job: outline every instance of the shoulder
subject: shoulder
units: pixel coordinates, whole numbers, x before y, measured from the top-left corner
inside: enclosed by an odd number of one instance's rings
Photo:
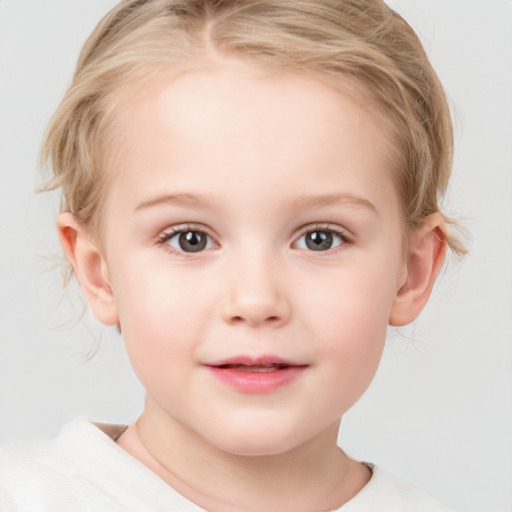
[[[11,445],[0,450],[0,485],[2,488],[8,486],[14,490],[21,481],[27,482],[36,475],[41,474],[49,475],[53,473],[67,471],[71,462],[67,456],[64,450],[60,449],[59,445],[55,439],[51,441],[35,442]]]
[[[122,425],[112,425],[92,423],[85,419],[79,418],[66,425],[58,437],[50,441],[14,445],[0,450],[0,512],[49,512],[75,510],[82,512],[108,511],[113,512],[154,512],[187,511],[194,512],[202,510],[181,496],[153,473],[115,443],[126,427]]]
[[[80,465],[81,455],[87,454],[92,447],[97,446],[103,440],[106,446],[113,441],[102,430],[84,418],[77,418],[65,426],[58,437],[51,440],[11,445],[0,449],[0,483],[13,480],[17,477],[22,476],[29,478],[33,475],[41,476],[45,475],[52,476],[56,474],[73,474]]]
[[[60,435],[54,440],[11,445],[0,450],[0,508],[1,512],[44,510],[55,510],[56,506],[67,504],[66,497],[75,496],[78,500],[77,487],[94,494],[93,485],[87,473],[87,457],[85,453],[89,448],[91,439],[104,437],[107,442],[113,442],[102,431],[86,420],[80,418],[66,425]]]
[[[446,506],[415,485],[397,479],[378,467],[369,465],[372,470],[372,477],[367,485],[362,491],[346,504],[338,510],[341,512],[366,512],[369,510],[381,512],[454,512],[450,508]]]
[[[55,449],[55,442],[50,441],[46,442],[18,444],[7,447],[0,450],[0,510],[8,512],[22,510],[37,510],[38,503],[33,499],[36,494],[38,495],[45,489],[49,492],[55,492],[52,483],[61,480],[60,476],[66,471],[69,461]]]

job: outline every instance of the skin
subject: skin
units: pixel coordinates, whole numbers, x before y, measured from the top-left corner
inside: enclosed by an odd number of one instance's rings
[[[426,303],[444,254],[444,220],[438,213],[428,218],[411,241],[411,251],[405,256],[400,201],[395,186],[386,129],[368,112],[345,95],[312,78],[289,74],[267,75],[237,61],[223,61],[213,66],[167,79],[150,91],[137,92],[118,116],[118,170],[113,170],[103,234],[94,237],[68,212],[57,219],[61,240],[98,319],[107,325],[120,325],[131,362],[147,393],[144,412],[117,442],[183,495],[211,511],[317,511],[338,508],[361,490],[371,477],[367,467],[348,458],[336,445],[340,419],[370,385],[382,353],[388,324],[403,325],[413,320]],[[211,374],[208,363],[242,355],[279,357],[304,366],[295,380],[271,392],[249,393],[234,390]],[[208,242],[204,250],[186,253],[179,241],[180,230],[205,232]],[[307,234],[333,232],[333,243],[327,250],[313,251],[307,245]]]

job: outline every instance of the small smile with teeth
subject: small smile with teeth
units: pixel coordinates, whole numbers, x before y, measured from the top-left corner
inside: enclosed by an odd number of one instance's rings
[[[204,365],[219,382],[238,393],[251,394],[266,394],[275,392],[292,384],[302,375],[309,365],[296,362],[269,355],[260,357],[240,356],[208,363]]]

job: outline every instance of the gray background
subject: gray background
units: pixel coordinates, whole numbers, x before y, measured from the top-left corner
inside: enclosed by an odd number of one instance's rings
[[[512,100],[512,3],[508,0],[390,0],[390,4],[405,16],[421,36],[453,104],[456,127],[456,154],[454,177],[447,204],[449,212],[458,213],[472,234],[471,252],[462,264],[449,263],[427,308],[413,327],[391,332],[381,368],[370,390],[344,419],[340,443],[350,455],[379,464],[399,476],[415,481],[460,511],[510,512],[512,505]],[[53,223],[58,210],[58,195],[32,193],[43,182],[37,173],[36,157],[44,126],[69,82],[80,46],[99,18],[116,2],[109,0],[0,0],[0,445],[21,440],[45,438],[56,435],[63,424],[77,415],[114,422],[132,422],[142,408],[143,393],[129,368],[120,337],[89,319],[75,325],[81,302],[62,298],[59,272],[50,270],[58,249]],[[87,363],[87,352],[99,341],[99,353]]]

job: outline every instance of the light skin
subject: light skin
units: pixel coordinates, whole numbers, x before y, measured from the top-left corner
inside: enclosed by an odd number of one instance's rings
[[[444,255],[445,225],[441,214],[430,215],[410,241],[410,253],[404,251],[402,208],[394,183],[388,130],[349,97],[314,79],[291,74],[266,75],[236,61],[223,61],[214,66],[166,79],[150,92],[137,92],[119,116],[118,169],[112,171],[103,234],[91,234],[71,213],[62,213],[58,220],[59,236],[97,318],[106,325],[120,325],[131,362],[147,393],[144,412],[119,440],[119,444],[182,494],[210,511],[322,511],[339,507],[359,492],[371,477],[367,467],[348,458],[336,445],[340,418],[369,386],[380,360],[388,324],[403,325],[413,321],[426,303]],[[217,362],[240,358],[253,361],[258,368],[244,367],[247,373],[282,371],[281,367],[262,368],[262,360],[284,360],[298,366],[297,375],[279,387],[239,389],[218,378]]]

